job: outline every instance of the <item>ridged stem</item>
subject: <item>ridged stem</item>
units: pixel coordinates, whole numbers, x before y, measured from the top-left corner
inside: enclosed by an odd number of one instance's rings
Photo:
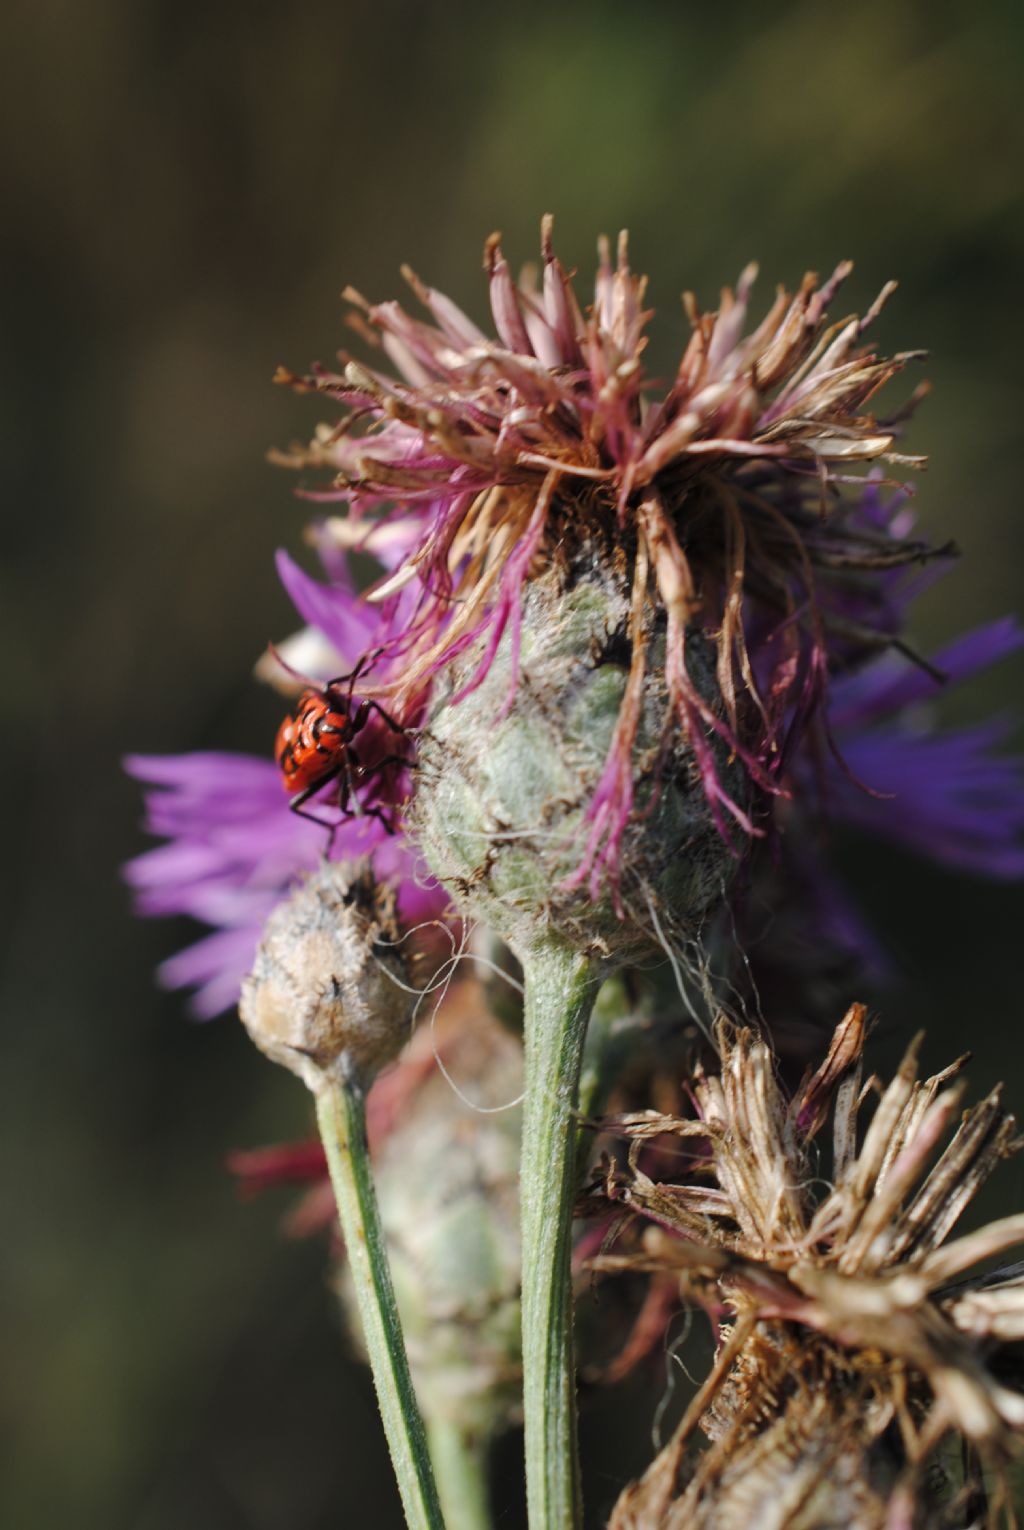
[[[598,983],[594,964],[551,935],[518,952],[524,969],[525,1090],[521,1165],[522,1303],[526,1472],[530,1530],[572,1530],[582,1519],[576,1427],[576,1391],[571,1280],[572,1214],[576,1188],[576,1107],[584,1038]]]
[[[380,1411],[407,1523],[414,1530],[443,1530],[444,1525],[434,1481],[425,1431],[412,1384],[390,1273],[372,1177],[366,1135],[365,1093],[358,1081],[341,1079],[325,1086],[317,1095],[318,1124],[327,1159]]]

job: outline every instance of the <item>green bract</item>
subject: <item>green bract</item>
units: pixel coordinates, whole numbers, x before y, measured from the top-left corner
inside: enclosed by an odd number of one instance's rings
[[[542,931],[555,931],[580,951],[612,964],[640,954],[657,940],[659,927],[693,934],[730,879],[734,859],[711,816],[691,746],[671,722],[669,693],[664,678],[665,624],[649,612],[644,619],[645,669],[636,738],[623,749],[617,737],[632,657],[629,592],[625,580],[590,556],[567,571],[555,568],[531,582],[525,597],[517,678],[512,635],[507,630],[482,684],[460,697],[481,662],[482,648],[470,651],[441,686],[420,744],[414,825],[431,867],[465,910],[479,916],[521,951]],[[615,751],[634,804],[622,837],[617,890],[602,876],[595,899],[585,859],[602,778]],[[687,641],[689,676],[705,701],[716,704],[714,647],[696,632]],[[743,795],[743,777],[717,748],[717,765],[733,795]]]

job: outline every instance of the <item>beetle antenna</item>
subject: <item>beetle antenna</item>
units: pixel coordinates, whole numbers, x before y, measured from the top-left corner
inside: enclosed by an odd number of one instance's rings
[[[302,686],[319,690],[322,686],[322,682],[294,668],[283,656],[273,642],[268,642],[267,651],[273,662],[289,676],[299,682]]]

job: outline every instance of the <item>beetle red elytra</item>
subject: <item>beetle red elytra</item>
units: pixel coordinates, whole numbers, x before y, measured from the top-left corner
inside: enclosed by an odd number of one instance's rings
[[[353,742],[376,714],[392,732],[404,739],[407,731],[374,700],[364,699],[353,707],[352,690],[361,666],[350,674],[328,681],[320,688],[307,687],[300,695],[295,712],[284,719],[277,733],[274,753],[293,812],[330,828],[337,827],[305,810],[305,805],[332,780],[338,780],[337,805],[343,817],[364,816],[377,818],[390,834],[395,832],[394,822],[380,805],[361,802],[355,790],[392,766],[409,766],[410,760],[397,752],[362,760]]]

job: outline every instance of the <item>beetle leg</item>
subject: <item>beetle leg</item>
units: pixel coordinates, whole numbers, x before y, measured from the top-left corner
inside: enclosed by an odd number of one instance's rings
[[[380,770],[391,765],[401,766],[414,771],[419,768],[418,763],[403,755],[392,754],[375,761],[373,765],[368,768],[367,772]]]
[[[375,700],[371,699],[362,703],[359,710],[376,711],[381,718],[394,733],[404,736],[408,732]]]
[[[296,795],[289,803],[289,810],[299,816],[331,831],[331,840],[337,827],[337,823],[332,823],[305,809],[305,804],[315,797],[318,792],[333,779],[344,772],[344,762],[338,766],[326,774]]]
[[[395,825],[382,808],[376,805],[367,805],[359,800],[351,786],[350,778],[350,795],[354,806],[352,810],[358,816],[375,818],[385,829],[389,835],[394,835],[396,831]],[[368,780],[386,761],[375,762],[369,766],[363,766],[355,749],[350,745],[347,750],[346,773],[348,775],[348,766],[351,765],[360,780]]]
[[[396,826],[392,819],[387,815],[383,809],[375,806],[364,809],[366,815],[375,818],[381,824],[385,831],[390,836],[394,836],[397,832]]]

